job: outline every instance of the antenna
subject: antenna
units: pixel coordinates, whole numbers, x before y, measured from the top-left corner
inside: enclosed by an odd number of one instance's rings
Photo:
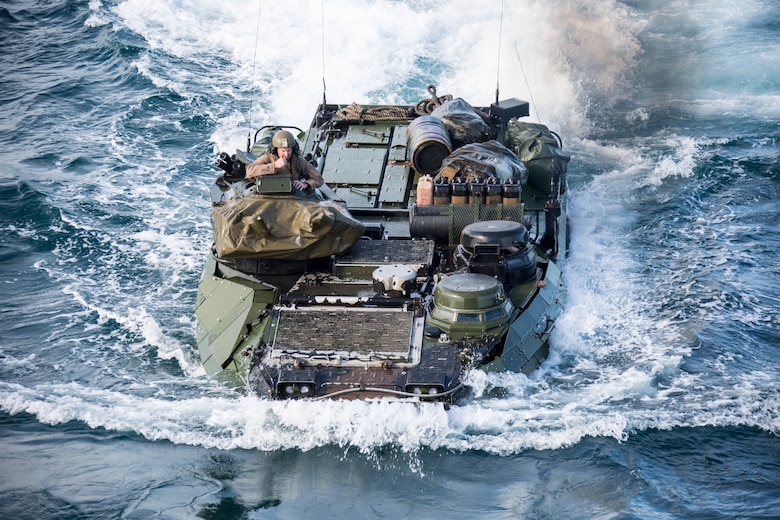
[[[322,80],[323,86],[322,107],[325,111],[326,99],[326,94],[325,71],[325,35],[324,12],[324,0],[321,0],[321,23],[322,45],[321,44],[322,52]]]
[[[502,38],[502,31],[504,12],[504,4],[503,0],[501,2],[501,11],[499,29],[498,47],[497,54],[497,69],[495,101],[497,104],[499,101],[499,89],[500,67],[501,42]]]
[[[256,36],[253,59],[252,75],[252,79],[250,95],[250,104],[248,122],[247,151],[248,153],[251,149],[252,118],[252,112],[255,90],[256,86],[255,81],[255,75],[257,59],[257,52],[259,40],[262,5],[262,1],[259,2],[256,29]]]

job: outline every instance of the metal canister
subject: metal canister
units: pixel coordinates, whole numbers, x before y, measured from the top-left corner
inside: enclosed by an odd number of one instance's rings
[[[451,187],[448,179],[444,177],[435,178],[433,197],[434,205],[446,205],[451,203]]]
[[[497,178],[493,177],[490,177],[486,186],[486,205],[494,205],[502,203],[502,186]]]
[[[503,185],[503,205],[515,205],[519,204],[520,200],[520,185],[518,180],[508,179]]]
[[[465,179],[461,177],[457,177],[452,180],[451,188],[452,188],[451,200],[452,204],[465,205],[469,203],[468,189],[468,185]]]
[[[485,201],[485,190],[486,186],[483,179],[473,179],[469,184],[469,194],[470,198],[469,201],[471,204],[475,204],[478,202],[484,205]]]
[[[453,151],[448,131],[440,119],[433,116],[419,116],[411,122],[407,129],[408,155],[414,170],[422,174],[435,175],[441,167],[443,160]]]

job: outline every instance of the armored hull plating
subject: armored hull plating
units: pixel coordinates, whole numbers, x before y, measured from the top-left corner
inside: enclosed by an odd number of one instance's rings
[[[468,392],[462,380],[470,369],[531,372],[547,357],[549,336],[562,309],[563,280],[556,261],[566,254],[565,172],[568,160],[556,135],[543,126],[519,121],[527,112],[527,103],[513,99],[476,109],[460,99],[438,98],[412,106],[321,105],[309,129],[299,132],[301,156],[315,165],[327,184],[314,191],[296,192],[289,177],[274,174],[246,180],[245,166],[267,150],[269,137],[282,127],[260,129],[250,150],[221,155],[217,165],[224,171],[211,189],[216,239],[204,269],[196,305],[198,349],[207,373],[228,373],[245,382],[252,392],[272,398],[405,398],[451,401]]]

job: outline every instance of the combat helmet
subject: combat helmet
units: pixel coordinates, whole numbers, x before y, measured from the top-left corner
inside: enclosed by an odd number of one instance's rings
[[[276,132],[272,138],[272,146],[275,148],[297,148],[297,142],[295,138],[292,133],[286,130],[281,130]]]

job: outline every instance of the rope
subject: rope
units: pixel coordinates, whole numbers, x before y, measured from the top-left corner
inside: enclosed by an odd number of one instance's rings
[[[336,116],[341,120],[354,121],[382,121],[404,119],[409,119],[409,113],[408,109],[399,106],[377,107],[364,107],[354,102],[349,105],[340,109],[336,112]]]
[[[443,103],[452,99],[452,95],[448,94],[441,97],[436,96],[436,87],[433,85],[429,85],[427,89],[431,95],[431,99],[425,99],[418,102],[415,108],[415,113],[418,115],[427,115],[433,112],[438,107],[442,105]]]
[[[365,107],[354,102],[349,105],[338,110],[336,113],[337,118],[341,120],[352,121],[366,121],[370,122],[412,119],[416,115],[428,115],[436,108],[440,106],[444,103],[452,99],[452,95],[448,94],[440,97],[436,96],[436,86],[430,85],[427,92],[431,93],[431,98],[422,100],[417,103],[413,109],[402,106],[391,106]]]

